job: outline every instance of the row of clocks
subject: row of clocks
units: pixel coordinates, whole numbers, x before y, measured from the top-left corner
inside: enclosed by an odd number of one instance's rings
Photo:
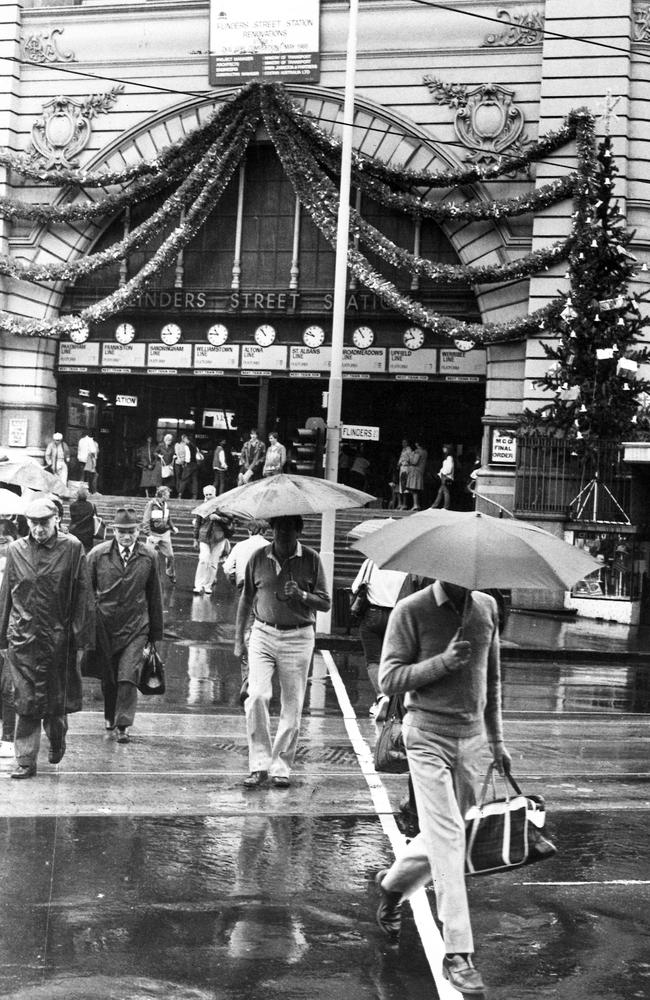
[[[302,338],[304,345],[313,349],[321,347],[326,338],[324,328],[312,324],[303,331]],[[374,344],[375,336],[374,332],[369,326],[360,326],[353,331],[352,340],[355,347],[362,350],[367,350]],[[254,331],[254,340],[260,347],[270,347],[276,340],[276,330],[272,325],[262,324]],[[416,350],[423,346],[425,338],[423,330],[417,327],[410,327],[403,333],[403,343],[408,350]],[[228,341],[229,331],[225,325],[218,323],[211,326],[207,332],[207,341],[214,346],[222,346]],[[172,346],[180,341],[182,334],[181,328],[176,323],[168,323],[161,328],[160,339],[165,345]],[[117,326],[114,336],[117,343],[124,345],[130,344],[135,338],[135,329],[131,323],[122,323]],[[89,331],[86,326],[74,328],[70,333],[70,339],[76,343],[83,343],[88,339]]]

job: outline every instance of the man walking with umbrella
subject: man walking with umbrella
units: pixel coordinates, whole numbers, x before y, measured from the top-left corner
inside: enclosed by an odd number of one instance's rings
[[[302,516],[290,515],[268,518],[274,535],[272,544],[254,552],[247,565],[236,620],[234,653],[239,658],[244,651],[244,634],[251,610],[254,617],[248,650],[249,668],[249,694],[245,704],[249,754],[250,776],[243,782],[246,788],[253,789],[265,785],[269,778],[273,787],[287,788],[296,750],[309,669],[315,644],[315,611],[328,611],[330,604],[322,563],[316,551],[301,544],[298,539],[303,527]],[[275,740],[271,740],[269,710],[274,673],[278,676],[281,693],[281,711]]]
[[[456,989],[467,995],[483,993],[484,984],[472,961],[474,949],[465,882],[465,813],[474,803],[482,765],[481,756],[487,731],[492,756],[500,772],[510,769],[510,758],[503,741],[497,604],[491,596],[449,583],[438,582],[398,603],[390,616],[378,680],[385,694],[405,694],[406,714],[402,728],[418,810],[420,832],[390,869],[379,873],[376,880],[381,897],[376,919],[389,938],[398,936],[401,923],[401,900],[433,880],[439,920],[442,924],[445,949],[443,973]]]

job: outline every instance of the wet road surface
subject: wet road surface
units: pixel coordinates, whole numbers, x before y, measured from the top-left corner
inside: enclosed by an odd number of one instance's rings
[[[214,598],[195,598],[183,591],[168,593],[167,640],[162,646],[170,683],[165,698],[141,699],[131,745],[119,746],[103,732],[101,699],[96,684],[87,681],[85,711],[72,717],[68,751],[60,766],[49,765],[43,749],[36,780],[9,782],[10,761],[1,761],[2,817],[0,821],[0,996],[26,1000],[144,1000],[149,998],[371,1000],[434,1000],[439,995],[409,907],[399,948],[388,948],[374,923],[373,874],[392,860],[392,848],[384,830],[406,789],[404,776],[383,776],[390,805],[379,814],[350,735],[353,726],[368,746],[375,738],[367,712],[371,697],[360,656],[336,655],[334,661],[358,721],[342,712],[325,656],[317,656],[308,693],[294,784],[288,791],[244,792],[240,782],[248,771],[243,714],[238,704],[240,669],[231,654],[233,596],[223,587]],[[513,660],[505,665],[506,730],[517,776],[527,791],[543,791],[549,806],[549,832],[560,848],[557,857],[543,864],[469,882],[478,964],[494,999],[555,998],[566,1000],[625,1000],[650,996],[650,865],[647,861],[649,715],[636,709],[648,674],[624,664],[532,664]]]

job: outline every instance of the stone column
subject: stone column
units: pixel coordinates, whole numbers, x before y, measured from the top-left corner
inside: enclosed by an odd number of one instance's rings
[[[42,455],[45,443],[53,430],[56,407],[56,386],[54,374],[56,342],[50,339],[17,337],[0,331],[0,446],[12,445],[12,433],[29,454]],[[21,33],[22,3],[0,0],[0,136],[0,147],[19,152],[17,118],[21,96],[20,37]],[[12,303],[8,279],[0,277],[0,308],[19,313],[18,307]],[[11,197],[15,194],[8,169],[0,167],[0,195]],[[0,253],[10,253],[9,242],[12,224],[0,219]]]

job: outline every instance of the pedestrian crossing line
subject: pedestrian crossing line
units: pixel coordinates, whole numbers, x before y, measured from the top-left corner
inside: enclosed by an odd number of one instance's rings
[[[387,791],[374,766],[372,749],[362,735],[357,717],[338,669],[331,654],[326,649],[316,653],[324,658],[339,705],[352,747],[357,757],[360,769],[367,783],[378,818],[396,857],[402,853],[406,845],[406,839],[397,826]],[[433,918],[425,890],[420,888],[408,901],[413,912],[415,922],[440,1000],[457,1000],[463,996],[452,987],[442,974],[442,963],[445,952],[442,938]]]
[[[618,879],[619,880],[587,881],[554,881],[542,882],[538,881],[532,882],[517,882],[512,884],[519,886],[542,886],[557,887],[610,886],[639,886],[650,885],[650,880]]]

